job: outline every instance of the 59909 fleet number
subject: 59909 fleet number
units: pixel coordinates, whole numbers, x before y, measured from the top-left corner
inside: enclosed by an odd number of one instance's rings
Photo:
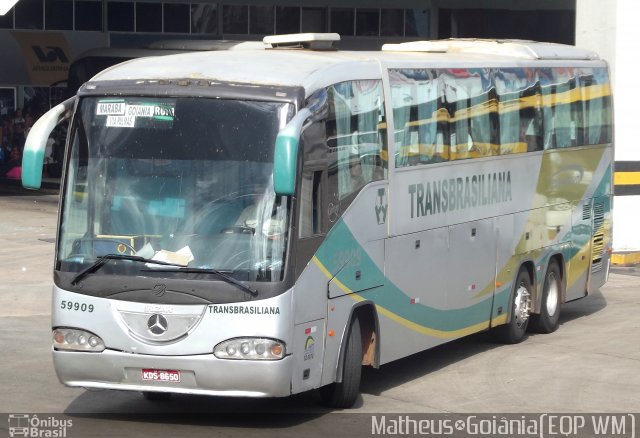
[[[60,308],[72,311],[90,312],[89,313],[94,311],[94,304],[89,304],[70,301],[62,300],[60,304]]]

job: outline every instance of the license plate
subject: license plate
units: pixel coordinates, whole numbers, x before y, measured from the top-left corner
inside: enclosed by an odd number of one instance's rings
[[[166,370],[146,369],[142,369],[142,379],[148,381],[172,382],[176,383],[180,382],[180,371],[174,370]]]

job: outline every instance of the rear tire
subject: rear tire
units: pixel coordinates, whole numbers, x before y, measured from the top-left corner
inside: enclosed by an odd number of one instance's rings
[[[522,342],[525,337],[530,315],[532,290],[531,280],[528,271],[522,266],[518,274],[511,297],[511,314],[509,322],[494,329],[495,338],[499,342],[507,344],[514,344]]]
[[[560,305],[562,290],[562,279],[558,263],[554,259],[548,266],[544,282],[542,296],[540,313],[537,315],[532,315],[530,326],[530,331],[541,333],[552,333],[559,327]]]
[[[145,399],[149,401],[156,402],[169,401],[172,395],[171,393],[163,392],[159,392],[146,391],[142,392],[142,394]]]
[[[337,382],[320,388],[320,394],[323,402],[326,406],[343,409],[352,407],[358,398],[361,378],[362,362],[362,343],[360,326],[358,318],[354,318],[350,324],[349,331],[345,347],[342,371],[343,371],[342,382]]]

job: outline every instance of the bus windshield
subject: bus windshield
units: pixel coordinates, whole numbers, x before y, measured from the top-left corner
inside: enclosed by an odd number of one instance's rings
[[[80,272],[104,255],[133,255],[166,263],[162,265],[128,262],[107,264],[95,275],[145,275],[166,277],[189,276],[195,271],[214,269],[244,281],[280,281],[282,277],[288,225],[289,199],[275,195],[272,181],[274,145],[278,131],[292,115],[293,106],[285,103],[194,98],[161,98],[129,97],[125,98],[85,97],[80,101],[72,128],[56,267],[59,271]],[[186,268],[167,269],[166,262]]]

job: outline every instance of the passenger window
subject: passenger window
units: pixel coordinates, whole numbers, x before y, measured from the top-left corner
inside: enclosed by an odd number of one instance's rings
[[[418,69],[390,70],[391,93],[393,101],[396,153],[395,166],[401,167],[440,162],[452,160],[489,156],[498,154],[498,148],[494,139],[497,135],[498,122],[496,96],[491,84],[490,69],[452,69],[440,70]]]
[[[500,155],[523,153],[542,149],[542,122],[543,114],[540,109],[542,100],[535,70],[528,68],[501,68],[495,70],[495,85],[498,99],[499,129],[499,151]]]
[[[497,129],[497,121],[495,117],[497,110],[494,93],[492,89],[490,71],[486,69],[448,69],[440,72],[440,85],[444,90],[444,96],[452,114],[451,122],[451,159],[455,160],[498,155],[498,148],[492,140]]]
[[[449,121],[450,117],[442,91],[439,86],[438,74],[436,70],[422,69],[405,69],[401,70],[390,70],[391,94],[393,105],[394,127],[395,131],[394,136],[396,147],[395,167],[402,167],[437,162],[448,161],[450,148]]]
[[[328,175],[331,194],[341,200],[356,192],[369,182],[386,178],[387,160],[386,133],[382,88],[380,81],[370,80],[366,81],[353,81],[336,84],[328,88],[329,112],[326,122],[326,135],[328,147]]]
[[[578,133],[583,124],[582,118],[583,114],[579,88],[576,88],[575,69],[571,68],[544,68],[539,70],[539,81],[541,86],[543,101],[544,123],[544,149],[564,148],[576,146],[582,143],[582,139],[578,137]]]
[[[585,121],[584,144],[593,145],[611,143],[611,92],[609,86],[609,82],[608,73],[606,68],[588,68],[581,71],[581,82],[582,96],[584,103]]]

